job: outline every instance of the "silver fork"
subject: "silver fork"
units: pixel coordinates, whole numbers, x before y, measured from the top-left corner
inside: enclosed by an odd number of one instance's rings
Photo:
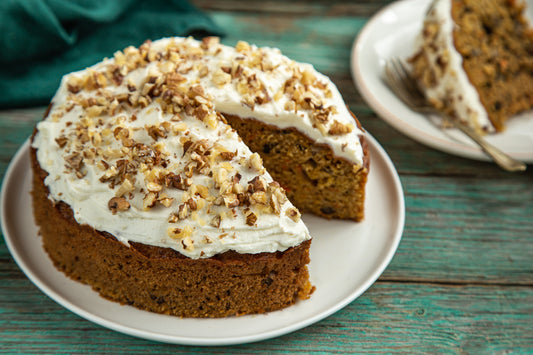
[[[413,111],[423,114],[437,114],[469,137],[480,146],[483,151],[494,160],[494,162],[504,170],[513,172],[526,170],[526,164],[511,157],[486,141],[483,137],[474,130],[456,118],[445,114],[437,110],[426,100],[425,96],[420,89],[417,82],[411,75],[409,70],[401,59],[393,58],[388,60],[385,66],[384,78],[386,83],[399,99]]]

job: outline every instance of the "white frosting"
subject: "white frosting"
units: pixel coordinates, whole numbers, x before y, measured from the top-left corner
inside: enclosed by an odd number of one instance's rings
[[[480,100],[478,92],[469,80],[463,66],[463,61],[462,57],[455,47],[453,40],[454,23],[451,12],[451,0],[435,0],[430,7],[424,24],[437,24],[439,28],[435,40],[424,39],[423,33],[418,37],[416,46],[421,49],[428,59],[430,69],[436,73],[437,81],[435,86],[425,88],[426,96],[430,99],[445,102],[452,105],[457,117],[474,128],[486,131],[494,131],[486,110]],[[438,63],[440,58],[446,58],[448,63],[444,67]]]
[[[298,70],[302,72],[307,71],[312,72],[319,80],[325,84],[331,93],[331,97],[325,97],[323,92],[316,90],[312,91],[322,100],[325,106],[334,106],[338,112],[331,115],[323,130],[316,128],[311,118],[309,110],[287,111],[285,106],[290,97],[284,94],[278,99],[256,106],[252,108],[242,104],[242,96],[238,91],[233,83],[221,86],[214,85],[210,75],[200,78],[197,72],[192,71],[184,76],[193,81],[198,80],[213,97],[213,102],[217,110],[227,114],[232,114],[244,118],[254,118],[281,128],[293,127],[317,142],[329,145],[337,156],[359,165],[363,165],[363,152],[360,142],[360,136],[364,134],[355,124],[354,120],[347,108],[341,95],[336,87],[329,78],[316,71],[311,64],[297,63],[281,54],[280,49],[264,47],[258,48],[252,45],[252,50],[258,50],[276,70],[268,71],[263,71],[258,68],[248,68],[266,88],[268,95],[273,98],[283,87],[285,83],[292,75],[293,66],[297,66]],[[233,47],[220,45],[220,52],[205,55],[202,59],[213,72],[224,66],[230,66],[239,60],[235,59],[243,56]],[[335,135],[324,134],[330,127],[334,120],[347,125],[352,125],[353,129],[349,134]],[[168,38],[157,41],[152,44],[155,50],[163,50],[173,40]],[[183,39],[189,46],[199,46],[199,42],[190,39]]]
[[[310,110],[286,111],[284,107],[289,98],[284,95],[265,103],[245,105],[234,80],[222,85],[215,85],[212,73],[223,67],[230,67],[244,55],[233,48],[216,44],[212,52],[197,59],[207,65],[208,72],[182,70],[181,74],[187,79],[185,88],[200,84],[215,108],[208,103],[201,104],[208,118],[201,119],[186,110],[171,113],[161,105],[162,94],[143,106],[117,102],[117,98],[134,94],[150,87],[147,81],[151,76],[162,77],[166,60],[157,60],[124,70],[121,83],[113,84],[108,76],[106,85],[96,88],[87,86],[87,82],[98,82],[98,75],[125,68],[123,54],[138,54],[135,49],[127,50],[86,70],[66,75],[52,101],[52,108],[47,118],[38,124],[33,143],[40,166],[49,174],[45,180],[52,201],[63,201],[71,207],[77,222],[110,233],[123,243],[134,242],[174,249],[190,258],[205,258],[230,250],[242,253],[254,253],[282,251],[310,239],[307,228],[295,213],[295,209],[274,183],[266,189],[267,202],[243,204],[233,207],[220,199],[225,196],[234,196],[250,187],[249,182],[258,176],[268,185],[273,180],[250,151],[230,127],[217,120],[215,110],[230,114],[259,119],[282,128],[294,127],[321,143],[329,144],[338,156],[362,164],[362,151],[358,135],[363,134],[355,125],[337,90],[331,82],[308,65],[296,64],[280,54],[277,49],[253,49],[277,69],[266,73],[253,68],[244,68],[254,73],[267,91],[268,97],[273,98],[293,73],[289,67],[311,71],[326,87],[326,91],[311,88],[325,105],[335,107],[325,125],[317,127]],[[184,149],[184,141],[197,142],[206,138],[211,151],[201,158],[209,161],[207,173],[195,171],[188,183],[198,187],[194,190],[174,188],[162,182],[168,172],[184,175],[196,153]],[[149,46],[151,54],[165,52],[170,47],[199,48],[200,44],[192,39],[175,38],[156,41]],[[333,120],[353,126],[351,132],[341,135],[326,134]],[[117,175],[121,161],[131,161],[132,154],[143,157],[136,165]],[[144,156],[120,138],[120,128],[128,131],[126,137],[144,148]],[[114,197],[129,203],[128,208],[113,210],[109,204]],[[155,194],[160,201],[153,206],[144,205],[149,194]],[[216,151],[237,152],[237,156],[221,159]],[[236,176],[237,171],[241,179],[226,187],[224,178]],[[165,131],[164,136],[151,136],[149,126]],[[187,218],[176,218],[183,204],[188,210]],[[197,191],[203,186],[209,191],[207,198]],[[251,191],[247,196],[251,199],[262,194]],[[71,84],[84,82],[81,88],[72,89]],[[189,205],[191,199],[197,203],[196,211]],[[193,98],[198,105],[209,100]],[[152,163],[160,158],[166,163]],[[213,221],[220,215],[219,225]],[[323,93],[330,90],[331,98]],[[196,65],[185,61],[182,65]],[[256,219],[249,220],[250,212]],[[132,82],[136,88],[127,88]]]

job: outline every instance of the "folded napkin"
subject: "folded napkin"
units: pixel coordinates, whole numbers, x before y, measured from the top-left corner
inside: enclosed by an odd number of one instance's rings
[[[222,35],[222,30],[206,15],[184,0],[128,0],[120,1],[98,0],[9,0],[0,2],[0,108],[20,107],[47,104],[55,92],[63,75],[72,71],[80,70],[98,62],[105,57],[111,57],[115,51],[123,49],[129,45],[138,46],[148,39],[154,40],[163,37],[193,35],[199,37],[209,34]]]

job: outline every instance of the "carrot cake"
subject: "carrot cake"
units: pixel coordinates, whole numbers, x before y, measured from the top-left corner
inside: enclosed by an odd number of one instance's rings
[[[339,93],[330,80],[306,64],[297,63],[285,57],[277,49],[259,48],[240,41],[235,47],[223,46],[213,37],[199,41],[189,38],[168,38],[126,49],[88,69],[65,76],[43,120],[37,126],[32,138],[33,200],[35,217],[47,252],[56,266],[72,278],[90,285],[104,297],[150,311],[186,317],[220,317],[273,311],[307,298],[313,291],[307,268],[311,238],[300,217],[300,209],[328,217],[359,220],[363,217],[364,187],[368,171],[368,157],[363,130],[345,106]]]
[[[436,107],[463,120],[480,133],[499,132],[504,131],[506,121],[512,116],[533,107],[533,33],[524,15],[525,6],[522,2],[511,0],[435,0],[430,7],[417,43],[415,54],[411,59],[414,74],[425,91],[427,97]]]

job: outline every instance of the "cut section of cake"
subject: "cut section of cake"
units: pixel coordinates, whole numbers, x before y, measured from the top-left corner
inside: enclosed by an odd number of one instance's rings
[[[300,208],[323,215],[359,220],[363,217],[364,187],[368,170],[368,158],[362,129],[346,108],[335,86],[310,66],[291,61],[275,49],[259,48],[240,42],[235,48],[221,45],[216,37],[198,41],[190,38],[169,38],[126,49],[88,69],[65,76],[43,121],[37,125],[32,141],[33,194],[34,212],[45,249],[57,267],[71,277],[90,285],[104,297],[150,311],[188,317],[220,317],[273,311],[307,298],[313,291],[307,268],[311,238],[298,210],[287,197],[285,188]],[[299,185],[329,192],[326,205],[315,202],[321,197],[312,190],[304,191]],[[346,196],[336,196],[334,192],[348,189],[356,190]],[[275,168],[275,159],[290,168]],[[281,149],[290,157],[281,161]],[[274,165],[272,176],[264,167]],[[312,182],[304,186],[302,178]],[[312,198],[299,198],[302,193]]]
[[[417,41],[415,54],[410,60],[413,65],[413,73],[425,91],[426,95],[435,107],[462,120],[480,133],[499,132],[505,130],[505,122],[514,115],[533,108],[533,33],[524,14],[524,4],[518,1],[502,0],[435,0],[428,10],[421,33]]]

